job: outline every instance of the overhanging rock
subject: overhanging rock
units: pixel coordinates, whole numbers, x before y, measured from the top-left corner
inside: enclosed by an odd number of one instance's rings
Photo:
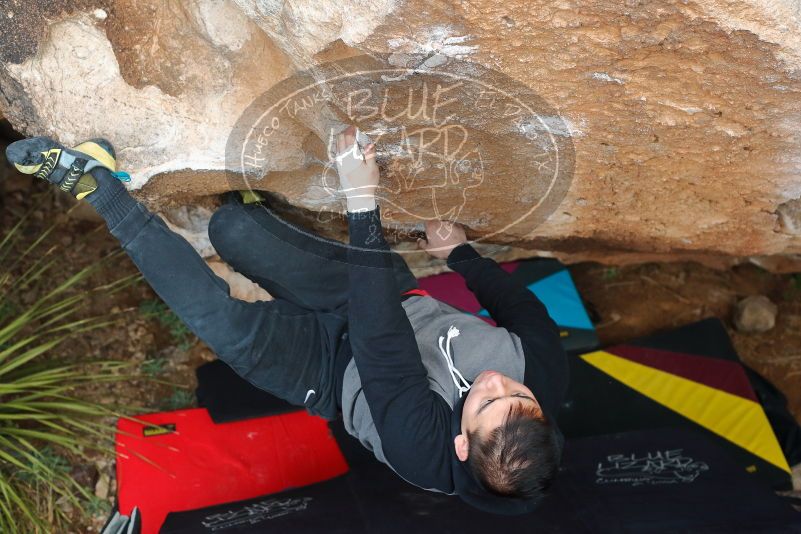
[[[13,4],[0,14],[0,111],[25,135],[51,135],[68,144],[102,134],[114,143],[138,197],[157,209],[210,202],[205,198],[228,189],[252,186],[276,192],[313,225],[328,226],[331,235],[343,235],[341,220],[318,214],[344,210],[344,202],[330,190],[327,131],[346,122],[355,122],[378,142],[386,205],[397,206],[388,224],[400,232],[419,227],[425,217],[452,215],[468,228],[468,237],[500,246],[513,257],[547,252],[570,261],[589,259],[610,262],[692,259],[723,265],[750,258],[776,270],[798,270],[801,241],[797,211],[801,188],[801,6],[794,0],[713,0],[704,2],[518,1],[282,0],[62,0]],[[455,116],[436,125],[424,117],[357,117],[340,82],[331,80],[331,64],[352,69],[407,68],[427,70],[431,89],[448,81],[442,73],[460,74],[473,90],[459,89]],[[332,90],[333,97],[284,120],[256,174],[245,174],[231,161],[231,137],[248,109],[281,83],[301,79],[305,73]],[[537,169],[536,149],[566,152],[573,158],[562,167],[564,191],[554,197],[547,217],[522,217],[548,194]],[[470,99],[481,82],[496,90],[513,87],[509,99],[527,92],[538,105],[530,122]],[[422,76],[393,74],[382,83],[395,91],[393,103],[400,106],[402,90],[422,89]],[[375,77],[351,82],[350,92],[369,87],[376,99],[383,87]]]

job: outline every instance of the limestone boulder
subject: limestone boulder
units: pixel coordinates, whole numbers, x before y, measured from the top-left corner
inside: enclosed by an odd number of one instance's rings
[[[343,201],[336,193],[330,162],[330,133],[351,122],[377,143],[388,227],[408,250],[427,217],[451,218],[466,225],[468,236],[505,258],[551,254],[568,261],[593,260],[619,264],[636,261],[696,259],[719,267],[750,260],[776,270],[801,270],[801,5],[795,0],[621,1],[521,0],[431,1],[411,0],[39,0],[7,2],[0,16],[0,113],[26,135],[51,135],[68,144],[102,134],[115,144],[136,196],[155,209],[213,208],[215,193],[246,186],[273,192],[299,220],[344,239]],[[417,257],[412,261],[420,273],[442,263]],[[242,139],[249,139],[264,150],[247,154]],[[294,109],[277,106],[295,94]]]

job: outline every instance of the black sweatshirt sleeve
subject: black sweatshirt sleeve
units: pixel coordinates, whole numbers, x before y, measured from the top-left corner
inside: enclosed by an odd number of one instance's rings
[[[542,303],[530,290],[515,280],[492,259],[483,257],[468,243],[463,243],[452,250],[447,259],[448,267],[462,276],[470,289],[498,326],[506,329],[519,337],[523,346],[525,359],[525,385],[531,389],[548,416],[554,417],[566,393],[568,377],[567,359],[561,343],[559,330]]]
[[[445,400],[431,390],[412,327],[401,304],[399,288],[393,274],[389,246],[383,236],[379,206],[370,212],[347,212],[350,240],[348,251],[350,292],[348,315],[350,342],[367,403],[381,441],[384,455],[395,471],[408,481],[425,488],[434,488],[448,492],[452,483],[448,447],[453,447],[449,437],[451,410]]]

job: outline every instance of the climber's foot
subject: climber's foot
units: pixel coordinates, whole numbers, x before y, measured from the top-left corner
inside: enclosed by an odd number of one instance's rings
[[[267,208],[271,207],[270,202],[266,195],[254,189],[244,189],[237,191],[228,191],[219,196],[223,204],[242,204],[246,205],[255,204]]]
[[[255,190],[240,190],[239,193],[241,196],[243,204],[260,203],[265,205],[269,205],[268,204],[266,197]]]
[[[239,190],[237,191],[228,191],[222,195],[222,200],[223,204],[235,203],[240,204],[261,204],[265,206],[269,206],[269,203],[265,195],[260,194],[257,190]]]
[[[54,184],[79,199],[86,197],[98,188],[97,180],[89,172],[95,169],[103,168],[114,174],[116,167],[115,153],[111,144],[103,139],[92,139],[70,149],[47,137],[36,137],[17,141],[6,148],[6,157],[21,173],[33,175]]]

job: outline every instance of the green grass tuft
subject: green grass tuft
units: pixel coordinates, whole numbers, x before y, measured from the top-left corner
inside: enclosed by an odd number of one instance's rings
[[[69,532],[79,516],[86,517],[93,494],[74,479],[70,472],[70,458],[90,462],[92,455],[113,453],[113,428],[104,420],[116,414],[111,409],[85,399],[86,390],[94,384],[128,379],[122,373],[128,365],[118,362],[75,362],[59,357],[59,348],[64,342],[92,331],[112,325],[115,321],[102,317],[82,317],[81,311],[95,292],[114,293],[141,278],[137,275],[123,278],[109,284],[86,288],[95,272],[122,253],[117,252],[75,273],[63,275],[52,267],[65,264],[56,247],[43,251],[41,245],[56,223],[28,244],[23,238],[29,211],[0,240],[0,400],[0,532],[48,533],[53,532]]]
[[[193,393],[185,389],[176,388],[173,392],[171,396],[166,398],[162,403],[162,408],[166,410],[178,410],[190,407],[194,405],[195,398]]]
[[[167,362],[166,358],[158,357],[146,360],[142,363],[140,368],[141,372],[151,377],[154,377],[164,372],[165,367]]]
[[[161,325],[167,329],[177,347],[183,351],[189,350],[195,341],[194,336],[183,321],[161,301],[157,299],[149,299],[141,302],[139,308],[140,314],[145,317],[156,319]]]

